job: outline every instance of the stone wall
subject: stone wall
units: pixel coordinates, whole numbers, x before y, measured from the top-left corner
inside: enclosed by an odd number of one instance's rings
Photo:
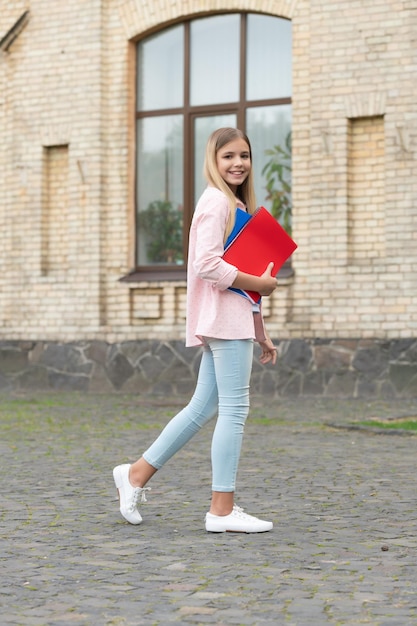
[[[151,341],[132,341],[110,344],[103,341],[87,341],[70,343],[7,341],[0,341],[0,391],[35,390],[68,390],[102,393],[124,392],[148,395],[188,397],[194,388],[200,357],[200,350],[185,348],[182,341]],[[252,377],[252,393],[256,395],[277,396],[304,396],[394,398],[417,398],[417,339],[387,340],[306,340],[296,339],[278,341],[278,364],[274,367],[262,366],[255,358]]]

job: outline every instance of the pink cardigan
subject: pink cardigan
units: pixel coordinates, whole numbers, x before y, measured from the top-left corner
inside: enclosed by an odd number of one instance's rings
[[[203,346],[203,338],[208,337],[224,339],[255,339],[255,333],[252,306],[250,302],[243,297],[227,289],[234,281],[237,275],[237,268],[222,259],[224,248],[223,240],[229,212],[228,198],[218,189],[213,187],[207,187],[197,204],[190,229],[187,286],[186,346]],[[242,203],[237,202],[237,206],[245,208]]]

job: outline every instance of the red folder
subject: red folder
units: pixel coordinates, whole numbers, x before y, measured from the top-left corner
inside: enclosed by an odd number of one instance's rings
[[[263,207],[259,207],[251,217],[246,222],[236,236],[226,247],[223,257],[227,262],[237,267],[240,271],[261,277],[271,260],[274,264],[272,275],[276,276],[282,266],[298,246],[271,214]],[[251,301],[257,303],[262,298],[258,292],[242,291],[242,295],[246,295]]]

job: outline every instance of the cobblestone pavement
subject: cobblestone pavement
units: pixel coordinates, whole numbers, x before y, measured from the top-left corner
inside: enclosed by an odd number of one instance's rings
[[[4,625],[41,626],[65,625],[106,626],[183,624],[316,626],[337,625],[407,626],[417,624],[417,542],[416,483],[417,437],[341,428],[352,420],[371,415],[398,416],[417,411],[416,402],[371,403],[348,401],[254,399],[251,415],[247,424],[239,474],[238,503],[249,512],[274,521],[274,531],[260,535],[206,534],[203,521],[210,497],[209,450],[212,426],[204,431],[154,477],[147,504],[142,505],[143,525],[131,526],[120,517],[112,477],[113,465],[135,459],[177,409],[177,400],[150,403],[136,396],[46,395],[0,396],[0,461],[2,474],[0,623]]]

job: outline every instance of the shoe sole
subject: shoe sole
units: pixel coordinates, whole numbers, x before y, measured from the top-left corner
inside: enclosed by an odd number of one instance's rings
[[[214,529],[206,528],[206,531],[212,533],[218,533],[216,534],[228,532],[230,533],[251,534],[268,532],[273,529],[273,525],[272,527],[262,530],[250,530],[228,529]]]
[[[119,489],[121,488],[123,484],[122,473],[120,467],[115,467],[113,470],[113,476],[116,487],[119,494]],[[120,498],[120,493],[119,495],[119,500]]]
[[[137,525],[141,524],[143,520],[139,512],[138,513],[139,517],[139,521],[132,521],[125,516],[121,509],[120,489],[122,488],[123,484],[123,480],[122,471],[119,466],[118,466],[113,469],[113,476],[117,491],[119,502],[119,507],[120,513],[125,520],[129,523],[133,525]]]
[[[119,504],[120,506],[121,501],[120,494],[120,490],[122,486],[123,481],[121,476],[121,472],[119,468],[117,467],[113,469],[113,474],[114,482],[116,487]]]

